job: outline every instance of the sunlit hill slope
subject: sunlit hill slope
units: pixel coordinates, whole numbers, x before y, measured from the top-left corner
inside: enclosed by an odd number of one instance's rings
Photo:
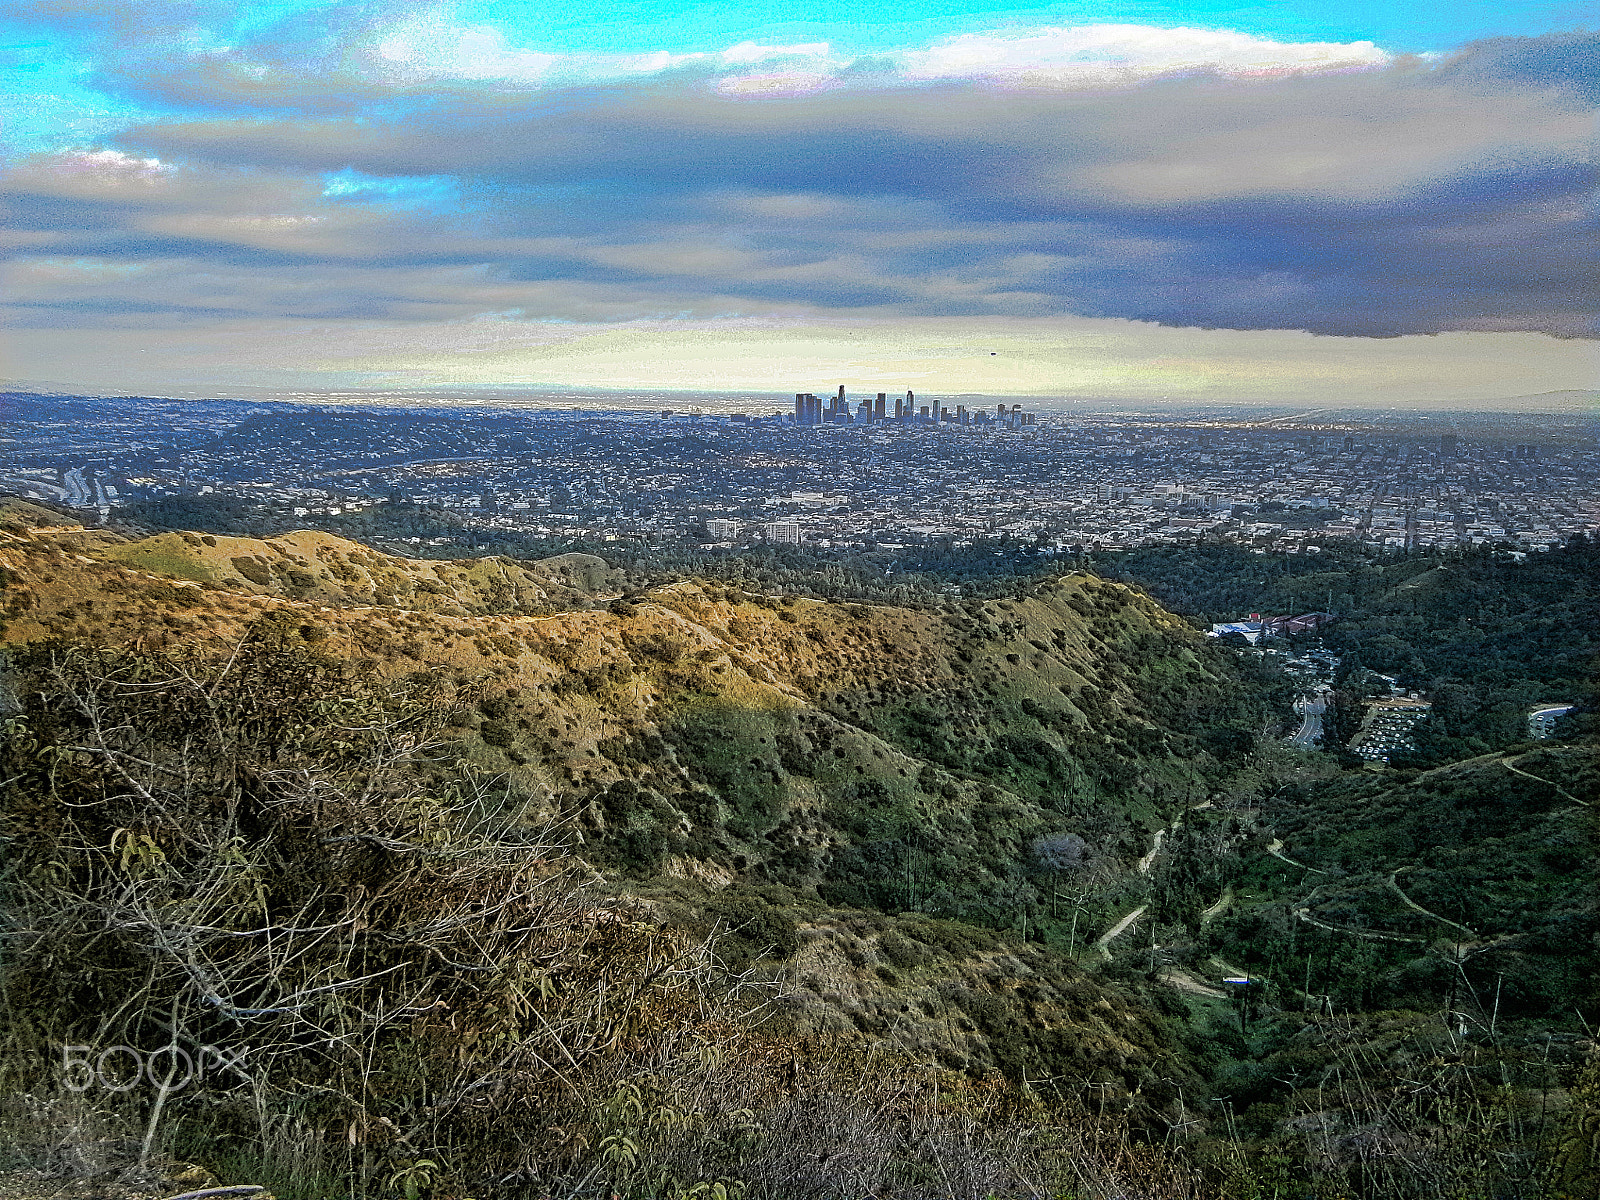
[[[166,657],[201,652],[219,661],[243,643],[366,667],[380,680],[426,680],[448,704],[444,749],[527,803],[528,821],[553,824],[613,892],[637,896],[663,919],[693,928],[731,927],[723,953],[786,978],[780,1025],[879,1037],[954,1070],[998,1067],[1013,1077],[1073,1074],[1159,1110],[1178,1103],[1179,1037],[1137,993],[1105,988],[1045,946],[1099,934],[1050,896],[1061,877],[1094,861],[1110,872],[1131,870],[1159,828],[1221,787],[1247,757],[1261,721],[1203,638],[1134,590],[1079,573],[1048,580],[1015,599],[918,610],[756,594],[690,579],[634,591],[599,559],[574,554],[542,562],[402,560],[317,532],[261,540],[183,533],[140,538],[53,523],[43,511],[13,504],[1,541],[7,641],[20,648],[77,642]]]

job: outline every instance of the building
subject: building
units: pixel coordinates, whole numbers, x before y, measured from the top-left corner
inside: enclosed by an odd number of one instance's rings
[[[1252,645],[1257,644],[1261,639],[1314,632],[1336,619],[1333,614],[1322,612],[1314,612],[1292,617],[1286,615],[1264,617],[1258,613],[1251,613],[1247,620],[1213,624],[1208,636],[1219,637],[1232,633],[1239,633]]]
[[[1313,632],[1321,628],[1335,619],[1332,613],[1321,612],[1314,612],[1300,615],[1289,619],[1286,626],[1286,632],[1292,635]]]
[[[1036,414],[1022,412],[1020,405],[999,405],[994,416],[985,411],[970,410],[965,406],[916,405],[914,391],[908,390],[903,399],[896,396],[892,418],[888,408],[888,393],[879,392],[870,400],[860,400],[853,409],[842,384],[826,401],[812,393],[794,393],[794,415],[782,418],[798,426],[813,426],[829,424],[874,425],[891,421],[919,427],[927,425],[998,428],[1018,430],[1036,428]]]
[[[761,527],[765,541],[781,544],[799,544],[801,540],[801,527],[797,522],[787,521],[774,521],[765,523]]]
[[[1262,623],[1258,620],[1214,623],[1209,632],[1209,636],[1220,637],[1236,633],[1241,635],[1252,645],[1257,644],[1263,636]]]
[[[711,518],[705,521],[706,531],[710,537],[716,540],[728,540],[737,536],[741,527],[738,521],[722,518]]]

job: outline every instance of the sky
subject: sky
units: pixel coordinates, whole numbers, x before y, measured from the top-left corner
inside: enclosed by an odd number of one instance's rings
[[[131,0],[10,0],[0,30],[2,374],[14,386],[111,394],[268,396],[360,389],[447,396],[452,389],[665,389],[785,394],[834,388],[1063,398],[1402,407],[1570,408],[1600,384],[1600,200],[1595,189],[1600,27],[1588,2],[1166,2],[995,6],[967,0],[643,0],[639,3]]]

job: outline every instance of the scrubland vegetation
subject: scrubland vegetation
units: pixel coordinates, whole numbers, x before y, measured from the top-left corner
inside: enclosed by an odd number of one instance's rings
[[[176,1177],[260,1184],[289,1197],[907,1197],[1584,1197],[1598,1194],[1592,734],[1532,746],[1508,736],[1473,755],[1373,774],[1278,744],[1286,686],[1133,589],[1083,572],[1022,578],[996,593],[905,605],[822,599],[770,580],[626,575],[593,558],[420,563],[328,537],[74,531],[14,504],[3,534],[7,609],[2,1140],[6,1178],[180,1190]],[[1412,576],[1397,576],[1349,633],[1369,645]]]

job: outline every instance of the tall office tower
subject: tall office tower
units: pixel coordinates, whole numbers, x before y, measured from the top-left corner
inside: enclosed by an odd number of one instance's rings
[[[963,425],[967,423],[967,411],[964,405],[958,405],[956,409],[956,422]]]
[[[838,406],[842,408],[845,404],[845,385],[839,385],[837,394]]]
[[[872,421],[872,406],[870,401],[863,401],[858,405],[856,420],[866,423]]]
[[[925,405],[918,407],[918,414],[921,419],[926,420],[929,418],[929,406]]]
[[[797,423],[803,423],[805,418],[805,396],[803,393],[795,395],[795,418]]]
[[[874,418],[879,421],[886,419],[886,393],[877,393],[874,406]]]
[[[905,399],[908,412],[911,411],[915,403],[914,394],[912,390],[908,389]]]
[[[904,415],[904,403],[902,399],[897,397],[895,401],[895,418],[897,421],[902,419]]]

